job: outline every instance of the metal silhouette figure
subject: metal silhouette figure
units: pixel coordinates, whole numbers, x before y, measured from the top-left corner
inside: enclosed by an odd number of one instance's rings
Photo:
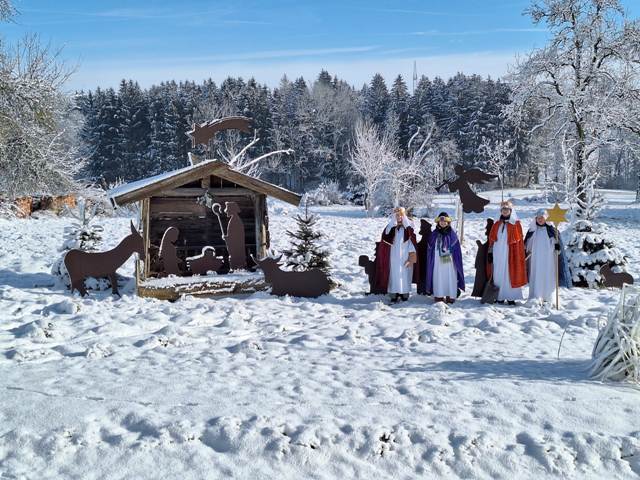
[[[421,235],[421,239],[417,244],[417,252],[418,262],[420,266],[426,265],[427,252],[428,246],[432,233],[432,224],[424,219],[420,219],[420,227],[419,234]],[[417,284],[417,293],[420,294],[426,295],[426,276],[419,274]]]
[[[375,279],[376,267],[375,261],[370,259],[368,255],[360,255],[358,261],[358,265],[364,268],[365,274],[367,275],[369,283],[369,291],[367,295],[376,293],[376,283]],[[377,250],[377,243],[376,245],[376,252]]]
[[[159,253],[159,257],[162,262],[163,268],[162,273],[166,275],[180,275],[181,271],[179,267],[179,263],[180,261],[177,255],[176,243],[179,236],[179,230],[175,227],[169,227],[165,232],[161,241]]]
[[[112,287],[112,294],[119,294],[116,271],[133,253],[137,253],[142,261],[145,257],[145,251],[144,240],[131,221],[131,233],[127,236],[113,249],[105,252],[87,252],[76,249],[70,250],[63,259],[71,281],[71,292],[78,290],[82,297],[88,294],[84,282],[87,277],[99,278],[108,277]]]
[[[612,271],[610,264],[604,264],[600,269],[600,273],[603,277],[604,281],[603,283],[605,287],[622,288],[623,284],[627,284],[632,285],[634,281],[633,277],[629,273],[625,272],[616,273]]]
[[[451,193],[458,192],[464,213],[472,213],[470,212],[480,213],[484,211],[484,207],[490,203],[488,200],[477,195],[471,188],[470,184],[484,184],[498,177],[497,175],[488,174],[477,168],[466,169],[461,165],[455,165],[454,170],[456,177],[445,181],[435,189],[439,192],[446,185]]]
[[[200,144],[207,145],[210,140],[214,137],[217,132],[232,129],[239,130],[246,133],[250,132],[252,121],[250,118],[242,116],[232,116],[214,120],[200,124],[192,124],[192,129],[186,133],[192,138],[192,148],[194,148]]]
[[[187,258],[187,263],[191,273],[195,274],[204,275],[211,271],[218,272],[224,263],[223,259],[220,257],[216,257],[214,247],[207,246],[202,249],[202,253],[197,256]]]
[[[486,240],[483,242],[480,240],[476,240],[477,248],[478,246],[475,262],[475,267],[476,271],[473,290],[470,296],[481,298],[485,289],[486,284],[489,280],[487,273],[488,243],[488,238],[494,223],[494,219],[487,219],[485,231]]]
[[[331,287],[328,275],[320,269],[313,269],[305,271],[284,271],[280,269],[279,261],[281,260],[282,256],[276,258],[267,257],[259,260],[255,258],[253,259],[264,273],[265,281],[271,285],[271,294],[279,296],[288,295],[298,297],[317,297],[329,293]]]
[[[243,269],[247,268],[244,224],[240,216],[240,208],[236,202],[225,202],[225,208],[224,213],[229,219],[226,231],[223,226],[221,218],[221,208],[220,204],[216,203],[212,205],[212,211],[217,217],[220,224],[222,237],[226,244],[229,257],[229,265],[231,270]]]

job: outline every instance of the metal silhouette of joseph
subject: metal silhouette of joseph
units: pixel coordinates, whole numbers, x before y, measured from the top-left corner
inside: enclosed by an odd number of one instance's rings
[[[490,203],[487,199],[480,197],[471,189],[470,184],[484,184],[498,177],[496,175],[488,174],[477,168],[466,169],[461,165],[457,165],[453,168],[456,175],[454,178],[445,181],[435,189],[439,192],[444,186],[448,186],[449,191],[453,193],[458,192],[464,213],[472,213],[470,212],[480,213],[484,211],[484,207]]]
[[[192,274],[204,275],[211,271],[218,272],[224,263],[223,259],[220,257],[216,257],[214,247],[210,246],[207,246],[202,249],[202,253],[197,256],[187,258],[187,264]]]
[[[145,250],[143,238],[131,222],[131,233],[124,238],[116,247],[111,250],[103,252],[87,252],[76,249],[70,250],[63,259],[71,280],[71,292],[77,290],[83,296],[88,295],[84,282],[86,278],[91,277],[97,278],[102,277],[108,277],[112,287],[112,294],[119,294],[116,271],[133,253],[137,253],[142,261],[145,257]]]
[[[634,283],[634,279],[630,274],[626,272],[622,272],[618,273],[612,271],[610,264],[606,264],[600,268],[600,273],[604,279],[603,283],[605,287],[622,288],[624,283],[631,285]]]
[[[161,242],[159,253],[159,258],[162,262],[163,275],[180,275],[181,271],[179,267],[179,263],[180,261],[177,255],[176,242],[178,241],[179,231],[176,227],[169,227],[163,235]]]
[[[221,219],[221,208],[220,204],[216,203],[211,206],[212,210],[217,217],[221,228],[222,237],[226,244],[229,257],[229,268],[232,270],[243,269],[247,268],[244,224],[240,216],[240,208],[236,202],[225,202],[225,208],[224,213],[229,219],[226,231],[223,227]]]
[[[282,255],[278,258],[267,257],[260,260],[253,258],[253,259],[264,273],[265,281],[271,285],[271,294],[279,296],[288,295],[298,297],[317,297],[330,292],[330,282],[327,274],[319,269],[312,269],[305,271],[284,271],[280,269],[279,261],[282,259]]]

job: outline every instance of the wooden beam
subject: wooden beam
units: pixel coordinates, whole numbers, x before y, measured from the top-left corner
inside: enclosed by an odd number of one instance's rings
[[[216,175],[230,181],[254,191],[262,193],[281,200],[296,206],[300,205],[301,196],[295,193],[256,178],[251,177],[231,169],[225,165],[221,169],[216,172]]]
[[[208,191],[204,188],[175,188],[177,189],[163,191],[154,195],[154,197],[199,197],[203,195]],[[208,188],[209,192],[214,196],[253,196],[257,193],[245,188]]]
[[[149,255],[150,240],[149,238],[150,224],[149,220],[150,214],[150,202],[148,198],[144,199],[140,202],[141,220],[141,226],[143,233],[143,237],[145,249],[145,258],[143,262],[143,269],[142,274],[143,278],[147,278],[149,273],[150,260]]]

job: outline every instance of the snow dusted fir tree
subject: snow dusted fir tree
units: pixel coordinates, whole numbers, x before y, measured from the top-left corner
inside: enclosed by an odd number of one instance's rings
[[[291,248],[283,251],[286,261],[286,266],[295,271],[305,271],[316,268],[328,274],[330,266],[328,258],[329,254],[328,250],[321,247],[318,243],[325,235],[315,229],[318,217],[308,212],[308,202],[305,202],[304,214],[298,214],[296,217],[297,229],[295,232],[287,231],[287,235],[291,238]]]
[[[586,191],[586,200],[577,199],[573,220],[566,233],[568,237],[566,244],[567,258],[572,276],[573,285],[584,287],[595,288],[603,285],[604,279],[599,270],[605,265],[609,265],[614,273],[626,271],[627,263],[626,259],[620,250],[616,248],[605,226],[594,221],[604,204],[604,199],[596,190],[593,184]]]
[[[71,225],[65,228],[64,232],[65,234],[64,241],[60,249],[61,255],[54,263],[51,270],[52,275],[57,277],[68,287],[70,287],[70,281],[68,273],[64,264],[64,257],[71,249],[77,249],[90,252],[99,250],[102,240],[103,227],[93,222],[97,217],[98,209],[100,205],[96,203],[89,209],[85,199],[81,198],[78,201],[77,211],[66,209],[67,213],[72,216],[75,220]],[[111,287],[109,283],[106,279],[99,279],[94,282],[86,282],[88,288],[96,290],[104,290]]]

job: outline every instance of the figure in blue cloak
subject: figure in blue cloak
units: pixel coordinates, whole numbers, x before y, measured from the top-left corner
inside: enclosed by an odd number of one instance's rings
[[[426,256],[425,275],[425,288],[427,295],[433,295],[436,302],[454,303],[455,300],[465,288],[461,249],[460,242],[455,231],[451,228],[452,218],[445,212],[441,212],[435,220],[436,227],[430,238]]]

